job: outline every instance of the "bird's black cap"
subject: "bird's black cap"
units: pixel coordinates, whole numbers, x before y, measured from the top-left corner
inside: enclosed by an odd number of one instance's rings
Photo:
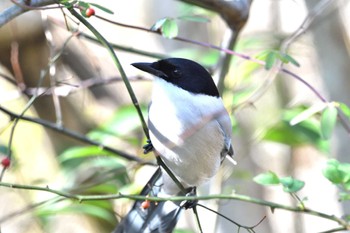
[[[146,72],[152,74],[169,82],[183,89],[195,94],[205,94],[211,96],[220,97],[216,86],[211,76],[206,69],[199,64],[191,60],[180,58],[168,58],[170,59],[165,59],[152,63],[133,63],[132,65],[137,68]]]

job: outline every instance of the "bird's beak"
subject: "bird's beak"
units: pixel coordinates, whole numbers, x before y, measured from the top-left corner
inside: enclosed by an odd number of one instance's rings
[[[161,70],[157,69],[158,65],[156,61],[155,63],[132,63],[131,65],[141,70],[156,76],[158,77],[167,78],[167,75],[163,72]]]

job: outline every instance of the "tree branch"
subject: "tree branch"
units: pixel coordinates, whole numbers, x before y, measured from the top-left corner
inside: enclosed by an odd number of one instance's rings
[[[18,16],[28,11],[36,8],[53,4],[57,3],[56,2],[55,0],[31,0],[29,5],[26,5],[25,1],[23,0],[18,0],[17,3],[4,10],[4,11],[0,13],[0,28],[7,23]]]
[[[88,144],[97,146],[104,150],[114,153],[128,160],[135,161],[141,163],[141,164],[154,165],[153,163],[144,160],[136,156],[128,154],[123,151],[109,147],[109,146],[102,145],[101,143],[94,141],[83,135],[69,129],[59,126],[54,123],[38,118],[34,118],[26,116],[22,116],[11,111],[1,106],[0,107],[0,111],[1,111],[6,114],[11,118],[11,120],[15,119],[19,119],[38,124],[55,131],[68,136],[75,139]]]
[[[52,193],[69,199],[76,200],[80,202],[86,201],[107,200],[120,199],[143,200],[147,200],[155,202],[173,201],[174,202],[184,201],[205,200],[235,200],[244,202],[251,203],[262,206],[270,207],[273,212],[276,209],[280,209],[298,213],[302,213],[315,216],[326,219],[336,222],[343,227],[342,230],[350,230],[350,223],[341,218],[331,215],[316,211],[308,208],[288,206],[244,195],[236,194],[227,195],[221,194],[216,195],[198,196],[185,196],[161,197],[157,197],[138,195],[126,195],[119,193],[120,194],[98,195],[78,195],[67,192],[51,189],[47,185],[47,187],[34,186],[30,185],[24,185],[0,182],[0,186],[17,189],[21,189],[41,191]]]

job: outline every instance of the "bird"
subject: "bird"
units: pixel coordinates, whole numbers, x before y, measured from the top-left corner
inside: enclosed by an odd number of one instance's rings
[[[145,153],[153,150],[155,156],[159,156],[169,171],[160,166],[141,192],[141,195],[149,196],[168,197],[185,194],[194,195],[197,187],[210,180],[218,171],[225,157],[234,163],[233,156],[233,148],[231,140],[232,132],[232,124],[228,113],[224,106],[222,99],[210,73],[201,65],[195,61],[183,58],[167,58],[150,63],[145,62],[133,63],[132,66],[154,76],[152,95],[148,111],[148,125],[150,141],[145,147]],[[172,232],[176,225],[183,210],[194,206],[196,202],[174,202],[168,201],[155,203],[151,202],[147,208],[143,208],[143,201],[136,201],[131,210],[118,225],[114,233],[156,232],[163,233]],[[174,177],[178,182],[174,182]]]

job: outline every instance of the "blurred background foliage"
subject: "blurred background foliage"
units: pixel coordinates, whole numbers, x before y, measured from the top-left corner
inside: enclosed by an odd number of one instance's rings
[[[200,194],[238,193],[287,205],[303,205],[314,210],[341,217],[349,224],[350,205],[349,132],[350,105],[349,86],[349,35],[350,4],[344,0],[330,1],[304,0],[261,0],[252,2],[247,23],[238,22],[237,27],[226,23],[215,11],[191,5],[194,1],[149,0],[149,1],[100,1],[79,2],[81,7],[93,7],[97,15],[121,23],[161,31],[162,35],[115,25],[95,17],[86,18],[113,46],[130,80],[146,120],[151,90],[151,78],[131,67],[129,63],[154,60],[166,57],[184,57],[195,60],[207,67],[219,85],[225,104],[231,115],[233,124],[235,155],[238,165],[233,168],[225,164],[214,180],[200,188]],[[96,195],[124,193],[137,195],[156,167],[122,159],[116,151],[136,156],[149,163],[154,163],[153,154],[143,155],[142,148],[146,141],[139,118],[111,57],[86,28],[74,20],[67,11],[55,9],[30,11],[14,19],[0,28],[0,106],[15,113],[52,123],[53,129],[36,123],[21,120],[16,124],[9,114],[0,110],[0,159],[8,158],[10,145],[12,149],[11,164],[2,174],[2,182],[40,186],[80,195]],[[130,208],[132,201],[124,199],[76,202],[47,192],[0,187],[0,232],[110,232]],[[265,216],[268,217],[255,228],[255,232],[320,232],[339,227],[337,223],[322,218],[286,211],[273,210],[241,201],[206,201],[207,206],[243,225],[253,226]],[[199,216],[205,232],[237,232],[237,226],[205,210],[199,210]],[[230,48],[240,54],[225,60],[225,54],[212,48],[175,40],[177,36],[199,42]],[[197,232],[192,213],[188,210],[179,223],[177,232]],[[275,68],[282,64],[287,69],[302,78],[330,102],[325,103],[308,87],[295,78]],[[298,29],[303,33],[290,44],[288,51],[283,51],[285,43]],[[9,0],[0,2],[1,11],[14,4]],[[312,21],[304,28],[300,26],[306,18]],[[95,144],[79,139],[84,136]],[[222,75],[225,65],[228,60],[227,72]]]

